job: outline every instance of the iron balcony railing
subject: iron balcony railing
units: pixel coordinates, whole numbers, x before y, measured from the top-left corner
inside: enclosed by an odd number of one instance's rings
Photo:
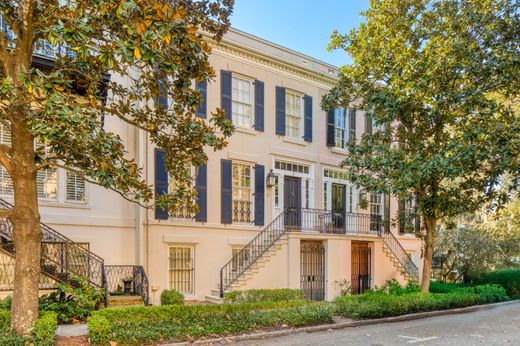
[[[383,233],[383,237],[384,243],[397,260],[408,275],[410,276],[412,280],[417,281],[419,280],[419,273],[418,268],[412,260],[410,256],[404,249],[399,241],[392,232],[387,231]]]
[[[381,235],[382,229],[382,222],[381,217],[367,214],[353,213],[342,213],[316,209],[294,208],[288,208],[279,215],[261,232],[249,243],[239,251],[221,268],[220,272],[219,289],[221,298],[226,290],[235,282],[287,232],[292,232],[296,231],[341,234],[366,234]]]
[[[71,275],[84,278],[91,285],[98,288],[105,288],[104,269],[104,260],[80,244],[74,242],[43,223],[40,223],[41,233],[41,270],[47,275],[59,281],[67,281]],[[0,237],[2,241],[2,250],[6,253],[15,256],[15,249],[12,241],[13,237],[13,228],[11,223],[8,219],[0,218]],[[12,209],[13,205],[0,198],[0,209]]]
[[[107,281],[107,289],[108,295],[136,295],[141,296],[145,305],[150,305],[149,296],[149,281],[142,265],[105,265],[105,270]]]

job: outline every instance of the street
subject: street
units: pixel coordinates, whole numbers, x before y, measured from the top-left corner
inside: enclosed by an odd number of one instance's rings
[[[412,321],[391,323],[349,328],[339,330],[311,333],[305,333],[270,339],[239,342],[235,345],[250,345],[261,346],[318,345],[322,346],[335,345],[383,346],[404,345],[428,346],[437,345],[520,345],[520,303],[515,303],[482,310],[476,312],[427,318]]]

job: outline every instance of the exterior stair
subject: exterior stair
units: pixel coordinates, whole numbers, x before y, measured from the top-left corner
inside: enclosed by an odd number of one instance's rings
[[[393,264],[399,271],[407,281],[419,281],[419,271],[417,267],[412,260],[409,255],[404,249],[399,241],[392,232],[388,231],[382,232],[383,244],[383,250],[388,258],[392,261]]]
[[[109,293],[117,290],[124,285],[123,278],[128,280],[128,290],[121,289],[121,293],[125,295],[138,295],[145,304],[149,304],[148,281],[143,266],[108,266],[104,264],[104,260],[84,247],[61,234],[44,223],[40,223],[41,233],[41,257],[40,262],[41,268],[40,289],[54,289],[57,282],[67,283],[73,286],[78,284],[74,277],[81,277],[91,286],[98,289],[105,289],[105,306],[107,306]],[[0,218],[0,265],[10,270],[1,281],[2,290],[12,290],[14,286],[14,262],[16,251],[13,241],[13,227],[8,219]],[[0,198],[0,209],[11,210],[13,205]]]
[[[383,244],[383,251],[387,257],[392,263],[393,265],[403,277],[407,282],[413,280],[411,276],[407,273],[396,258],[385,244]]]

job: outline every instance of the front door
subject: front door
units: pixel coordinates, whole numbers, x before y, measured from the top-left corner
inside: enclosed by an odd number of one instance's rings
[[[301,224],[301,179],[299,178],[288,176],[284,176],[284,207],[286,208],[285,223],[286,226],[293,229],[299,229]]]
[[[333,214],[332,218],[334,229],[339,230],[343,230],[345,225],[346,200],[346,185],[333,183],[332,186],[332,206],[331,204]]]
[[[324,252],[325,250],[321,242],[315,241],[301,241],[301,258],[300,281],[300,285],[306,299],[313,300],[324,300],[325,287],[324,266]]]
[[[367,243],[352,243],[351,262],[351,271],[352,275],[351,280],[352,290],[352,294],[360,294],[364,292],[370,288],[371,280],[371,250]]]

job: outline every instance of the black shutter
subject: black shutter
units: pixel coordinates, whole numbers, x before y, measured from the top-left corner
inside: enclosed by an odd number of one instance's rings
[[[335,145],[335,136],[334,131],[335,133],[334,118],[334,109],[332,109],[328,111],[327,116],[327,146],[332,147],[336,146]]]
[[[222,159],[221,162],[221,224],[232,224],[232,161]]]
[[[312,116],[312,97],[308,95],[304,95],[304,140],[308,142],[312,142],[312,125],[313,121]]]
[[[257,80],[255,80],[255,122],[254,126],[255,130],[264,132],[264,82]]]
[[[202,81],[204,82],[197,82],[196,85],[196,89],[200,92],[201,96],[201,103],[198,109],[197,110],[197,116],[202,118],[206,118],[207,116],[207,81]]]
[[[349,109],[349,142],[351,143],[355,143],[356,133],[356,109]]]
[[[400,199],[398,201],[398,220],[399,230],[399,234],[404,234],[405,232],[406,220],[405,209],[405,205],[404,200]]]
[[[167,85],[168,81],[166,76],[163,80],[158,80],[158,104],[165,107],[166,109],[168,106],[168,102]]]
[[[390,196],[391,198],[390,193],[385,193],[383,194],[384,206],[383,214],[384,216],[384,222],[385,232],[390,232]]]
[[[285,134],[285,88],[276,86],[276,134],[279,135],[284,136]]]
[[[163,149],[157,148],[155,150],[155,195],[160,196],[168,193],[168,173],[165,166],[165,153]],[[155,219],[168,219],[168,211],[161,209],[156,206],[155,211]]]
[[[365,116],[365,133],[371,135],[372,133],[372,117],[370,117],[367,113]]]
[[[197,201],[199,210],[195,218],[197,222],[198,221],[203,222],[207,222],[207,164],[199,166],[196,178],[195,187],[197,192],[197,196],[198,200]]]
[[[421,215],[419,211],[419,198],[416,194],[415,199],[415,210],[414,208],[415,214],[415,231],[418,232],[420,231],[421,225]]]
[[[230,71],[221,70],[221,107],[226,113],[226,118],[232,121],[232,76]]]
[[[260,226],[264,226],[264,207],[265,201],[264,203],[265,197],[264,199],[265,193],[265,169],[263,165],[255,164],[255,195],[254,199],[255,203],[255,225]]]

